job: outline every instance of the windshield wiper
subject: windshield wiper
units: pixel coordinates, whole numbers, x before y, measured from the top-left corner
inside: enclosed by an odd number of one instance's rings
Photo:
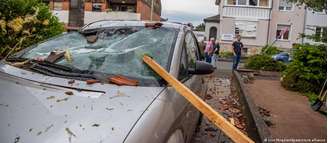
[[[39,61],[31,59],[16,57],[11,57],[5,60],[8,62],[23,62],[28,61],[28,62],[25,67],[34,71],[47,75],[57,77],[67,78],[74,79],[83,80],[94,79],[98,79],[95,75],[93,71],[87,70],[82,70],[75,68],[53,63],[45,61]]]
[[[71,78],[83,80],[93,79],[97,79],[97,77],[95,76],[93,71],[85,70],[81,70],[76,68],[70,67],[65,66],[48,62],[41,62],[31,61],[31,66],[29,67],[30,69],[41,73],[46,75],[53,76],[68,78]]]

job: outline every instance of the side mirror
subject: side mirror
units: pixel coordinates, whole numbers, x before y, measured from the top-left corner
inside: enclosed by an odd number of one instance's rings
[[[196,61],[195,66],[195,68],[188,69],[188,72],[189,74],[200,75],[210,74],[214,72],[214,67],[209,63],[202,61]]]

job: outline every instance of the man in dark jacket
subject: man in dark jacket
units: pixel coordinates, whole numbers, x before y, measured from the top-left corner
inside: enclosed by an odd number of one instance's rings
[[[241,37],[240,35],[236,35],[236,37],[237,41],[233,42],[232,47],[233,45],[233,51],[234,55],[233,62],[233,70],[236,70],[240,61],[242,48],[243,48],[243,43],[241,41]]]

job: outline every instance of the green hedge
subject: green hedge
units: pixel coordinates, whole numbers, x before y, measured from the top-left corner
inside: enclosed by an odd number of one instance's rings
[[[271,45],[267,45],[263,47],[261,51],[261,54],[268,55],[270,55],[271,56],[279,53],[282,52],[282,51],[278,49],[279,48]]]
[[[313,45],[306,44],[302,45],[295,45],[293,51],[294,49],[293,56],[293,61],[289,64],[287,68],[283,73],[282,86],[290,90],[303,92],[306,93],[312,92],[313,93],[319,93],[322,86],[326,79],[327,73],[327,64],[326,57],[327,59],[326,45]]]
[[[53,16],[49,9],[49,7],[40,0],[0,0],[0,46],[0,57],[5,57],[8,53],[12,52],[16,52],[31,45],[49,38],[62,33],[64,30],[63,24],[59,22],[57,17]]]
[[[234,56],[233,52],[225,51],[221,52],[219,54],[220,57],[225,58],[230,58]]]
[[[259,70],[270,71],[283,71],[286,67],[287,66],[283,63],[279,61],[274,61],[271,56],[265,55],[255,55],[250,57],[246,60],[246,62],[245,67],[249,69]]]

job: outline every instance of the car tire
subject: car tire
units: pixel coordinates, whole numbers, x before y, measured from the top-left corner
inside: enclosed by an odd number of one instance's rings
[[[182,131],[181,130],[177,130],[171,135],[166,143],[185,143],[185,142]]]

